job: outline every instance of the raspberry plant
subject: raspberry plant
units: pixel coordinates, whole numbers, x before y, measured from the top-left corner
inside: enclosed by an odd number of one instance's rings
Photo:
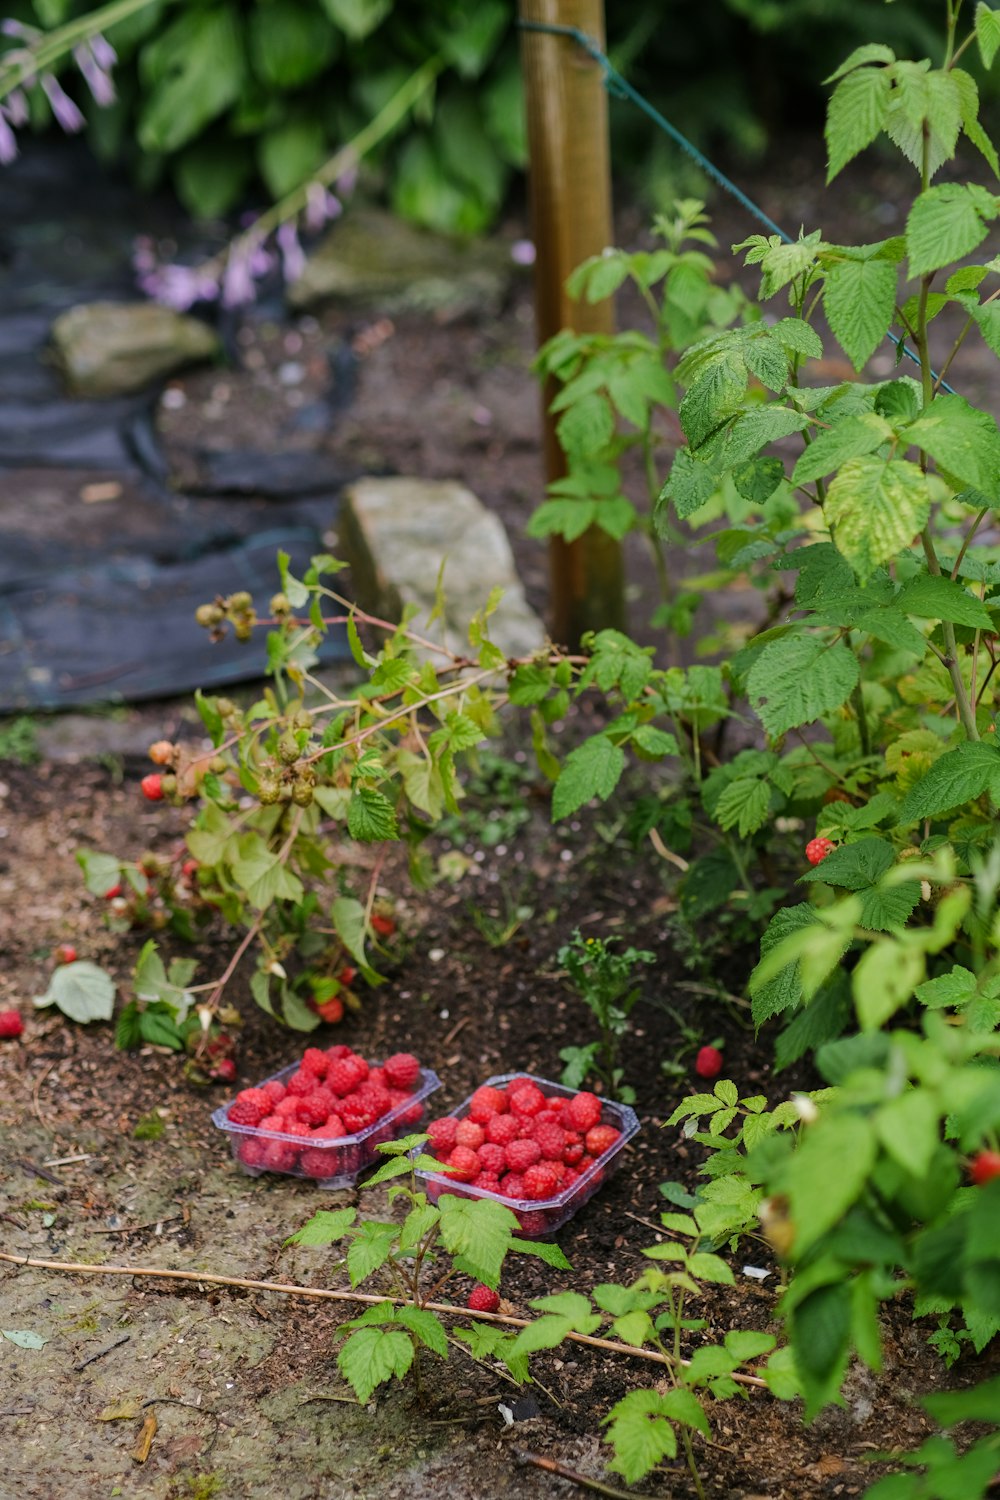
[[[591,936],[584,939],[577,928],[570,942],[559,949],[557,959],[561,969],[597,1022],[600,1033],[599,1039],[583,1046],[571,1046],[561,1050],[560,1057],[565,1065],[560,1079],[567,1087],[578,1088],[591,1072],[600,1078],[612,1095],[630,1103],[634,1101],[634,1091],[623,1085],[623,1072],[618,1063],[620,1043],[629,1026],[629,1018],[640,994],[636,971],[638,965],[651,963],[655,956],[652,952],[629,947],[621,952],[614,951],[614,939],[606,940]]]
[[[338,1367],[363,1404],[380,1384],[419,1369],[418,1354],[423,1348],[444,1359],[456,1345],[439,1315],[426,1304],[436,1302],[456,1274],[468,1276],[488,1288],[497,1289],[506,1256],[512,1252],[531,1254],[559,1269],[569,1269],[569,1263],[558,1246],[519,1239],[516,1214],[495,1201],[443,1194],[434,1205],[417,1188],[414,1172],[419,1166],[440,1172],[441,1164],[418,1150],[428,1138],[420,1133],[377,1146],[388,1159],[366,1182],[366,1188],[390,1181],[389,1200],[406,1208],[402,1221],[358,1220],[356,1209],[320,1210],[285,1243],[320,1247],[347,1242],[344,1260],[352,1289],[374,1277],[387,1295],[342,1327],[348,1335],[338,1354]],[[527,1379],[527,1361],[514,1347],[515,1337],[498,1324],[478,1323],[451,1331],[476,1359],[498,1358],[517,1382]],[[409,1175],[407,1185],[394,1179]]]

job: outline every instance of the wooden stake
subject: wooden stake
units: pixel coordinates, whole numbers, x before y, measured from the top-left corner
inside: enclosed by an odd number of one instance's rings
[[[529,175],[533,233],[536,249],[535,276],[537,334],[539,345],[563,329],[608,333],[615,331],[612,300],[592,304],[570,300],[564,282],[576,266],[613,243],[606,93],[600,67],[572,38],[526,30],[522,31],[521,53],[525,85],[530,162]],[[586,629],[626,628],[621,545],[595,526],[572,544],[553,536],[550,548],[552,638],[574,647]],[[577,27],[604,47],[603,0],[518,0],[521,21]],[[547,382],[543,395],[543,431],[546,480],[550,482],[566,474],[565,461],[548,408],[555,392]]]

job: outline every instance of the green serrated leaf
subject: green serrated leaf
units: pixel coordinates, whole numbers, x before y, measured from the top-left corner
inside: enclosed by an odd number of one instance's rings
[[[498,1285],[503,1260],[510,1248],[513,1233],[520,1227],[515,1214],[499,1202],[488,1199],[469,1200],[445,1193],[439,1200],[441,1241],[452,1256],[460,1256],[469,1273],[493,1289]]]
[[[347,1265],[352,1287],[356,1287],[369,1275],[383,1265],[390,1255],[398,1234],[398,1227],[393,1224],[374,1221],[363,1221],[354,1231],[347,1253]]]
[[[892,77],[885,67],[859,66],[841,78],[829,102],[825,132],[828,156],[827,183],[831,182],[845,165],[875,140],[886,124]],[[885,61],[884,56],[872,60]]]
[[[617,785],[625,766],[625,754],[621,747],[615,744],[604,734],[592,737],[569,753],[563,765],[553,793],[552,806],[553,822],[570,815],[595,797],[603,801],[609,797]]]
[[[904,460],[861,457],[846,461],[828,487],[825,512],[839,550],[862,580],[867,580],[879,565],[892,559],[905,550],[926,523],[930,510],[930,494],[926,476],[917,465]]]
[[[981,742],[966,742],[940,756],[921,779],[907,794],[899,811],[899,823],[904,826],[926,818],[935,818],[989,792],[995,803],[1000,801],[1000,751]]]
[[[373,788],[354,787],[347,813],[348,829],[352,837],[362,842],[376,842],[398,839],[399,834],[394,807],[383,793]]]
[[[833,333],[856,369],[860,370],[883,339],[894,317],[898,275],[895,266],[885,260],[848,257],[829,267],[826,273],[823,296],[826,315]]]
[[[102,967],[85,960],[79,960],[72,963],[58,966],[52,975],[45,995],[34,997],[34,1006],[41,1008],[54,1004],[72,1019],[82,1024],[111,1019],[116,989],[113,979]]]
[[[976,184],[949,183],[929,188],[914,200],[908,219],[906,236],[910,276],[919,276],[932,272],[971,253],[987,236],[989,224],[997,215],[997,199]]]
[[[414,1356],[414,1345],[408,1334],[398,1330],[388,1330],[376,1327],[364,1327],[351,1333],[337,1357],[338,1366],[362,1404],[366,1404],[376,1387],[394,1377],[401,1378],[408,1372]]]
[[[785,636],[766,645],[756,660],[747,678],[747,694],[768,735],[776,738],[791,729],[812,722],[846,702],[859,678],[858,662],[852,652],[841,642],[828,643],[818,636]]]
[[[309,1221],[285,1240],[284,1244],[297,1244],[307,1246],[325,1246],[338,1241],[348,1232],[356,1220],[357,1212],[353,1207],[336,1210],[318,1210]]]

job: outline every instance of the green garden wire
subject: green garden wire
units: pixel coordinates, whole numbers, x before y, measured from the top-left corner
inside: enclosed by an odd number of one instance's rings
[[[604,85],[611,96],[631,101],[669,138],[694,160],[701,170],[731,196],[770,233],[786,244],[794,243],[793,239],[778,225],[735,183],[624,78],[595,40],[577,27],[518,19],[517,26],[523,30],[566,37],[576,43],[602,69]],[[886,336],[895,346],[899,357],[904,356],[919,366],[920,358],[901,337],[888,330]],[[932,376],[939,389],[955,395],[955,389],[932,372]]]

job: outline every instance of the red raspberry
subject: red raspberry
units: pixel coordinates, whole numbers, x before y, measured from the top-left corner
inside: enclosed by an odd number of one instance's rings
[[[503,1147],[487,1142],[479,1147],[478,1154],[482,1170],[486,1172],[498,1174],[504,1170],[506,1163],[506,1153]]]
[[[326,1022],[330,1024],[337,1024],[344,1018],[344,1005],[339,996],[333,996],[329,1000],[315,1005],[316,1013]]]
[[[256,1136],[248,1136],[242,1140],[239,1149],[239,1160],[249,1168],[259,1169],[263,1167],[267,1143]]]
[[[830,839],[823,837],[816,837],[806,845],[805,852],[806,859],[812,866],[816,866],[832,852],[836,846]]]
[[[551,1161],[562,1161],[563,1154],[566,1148],[567,1134],[559,1124],[550,1123],[537,1126],[534,1138],[540,1149],[542,1157]]]
[[[326,1052],[316,1047],[306,1048],[300,1063],[300,1071],[308,1071],[312,1073],[318,1078],[324,1078],[328,1070],[330,1060]]]
[[[456,1132],[456,1143],[476,1151],[482,1146],[485,1140],[485,1133],[482,1126],[469,1119],[464,1119],[459,1122]]]
[[[561,1185],[564,1192],[567,1189],[578,1180],[581,1174],[575,1167],[567,1166]]]
[[[450,1151],[456,1143],[457,1121],[452,1117],[449,1116],[431,1120],[426,1127],[429,1138],[429,1145],[436,1154]]]
[[[282,1116],[275,1114],[271,1114],[265,1116],[259,1123],[259,1130],[280,1131],[284,1130],[285,1120]]]
[[[480,1163],[476,1151],[458,1144],[450,1154],[448,1164],[450,1170],[448,1175],[458,1181],[471,1183],[480,1174]]]
[[[327,1049],[327,1056],[332,1061],[338,1061],[346,1057],[353,1056],[353,1052],[351,1048],[345,1044],[335,1044]]]
[[[706,1045],[699,1050],[695,1061],[694,1069],[697,1075],[706,1079],[711,1079],[715,1077],[721,1072],[723,1065],[723,1055],[715,1046]]]
[[[356,977],[356,969],[349,965],[344,965],[336,976],[337,982],[344,987],[350,987],[353,983]]]
[[[991,1180],[1000,1176],[1000,1152],[989,1150],[983,1150],[973,1159],[969,1171],[970,1180],[977,1186],[981,1186]]]
[[[226,1119],[235,1124],[255,1126],[270,1110],[270,1101],[261,1089],[247,1089],[240,1092],[229,1109]]]
[[[541,1148],[536,1140],[529,1138],[515,1140],[504,1148],[506,1162],[509,1168],[518,1172],[523,1172],[538,1162],[541,1156]]]
[[[558,1188],[558,1179],[553,1163],[545,1162],[528,1167],[524,1174],[524,1196],[529,1199],[540,1201],[556,1196]]]
[[[273,1139],[264,1143],[263,1150],[261,1154],[261,1165],[266,1169],[272,1171],[287,1172],[294,1166],[298,1153],[296,1148],[281,1140]]]
[[[339,1108],[340,1115],[348,1131],[352,1134],[357,1134],[375,1123],[377,1116],[371,1106],[363,1103],[358,1103],[355,1096],[350,1096],[340,1101]]]
[[[391,1091],[394,1086],[388,1080],[384,1067],[370,1067],[367,1082],[371,1084],[375,1084],[381,1087]]]
[[[517,1119],[512,1114],[498,1114],[490,1117],[485,1124],[485,1134],[488,1142],[503,1146],[518,1138],[519,1126]]]
[[[389,1086],[396,1088],[412,1088],[419,1082],[421,1070],[418,1058],[411,1053],[399,1053],[391,1056],[384,1062],[383,1067]]]
[[[334,1095],[328,1090],[324,1088],[317,1088],[302,1100],[299,1109],[299,1117],[312,1127],[322,1127],[336,1107],[336,1101]]]
[[[565,1184],[565,1180],[568,1170],[569,1170],[561,1159],[555,1160],[543,1161],[542,1165],[550,1166],[555,1175],[560,1192]]]
[[[72,963],[77,960],[77,951],[75,947],[69,944],[62,944],[55,949],[53,955],[57,964],[64,965]]]
[[[500,1183],[500,1178],[494,1173],[483,1171],[475,1180],[476,1189],[482,1192],[488,1192],[500,1195],[502,1191]]]
[[[162,776],[157,773],[150,773],[142,779],[140,784],[143,795],[149,800],[158,801],[163,799]]]
[[[286,1096],[286,1089],[284,1084],[280,1080],[274,1079],[262,1085],[260,1092],[266,1095],[272,1107],[276,1106]]]
[[[499,1294],[495,1291],[483,1284],[477,1284],[470,1293],[465,1306],[474,1311],[491,1313],[496,1312],[500,1303]]]
[[[15,1010],[0,1011],[0,1039],[11,1039],[21,1035],[24,1029],[23,1021],[19,1013]]]
[[[548,1233],[550,1225],[550,1218],[545,1212],[534,1210],[522,1210],[517,1213],[522,1236],[529,1238],[539,1237]]]
[[[600,1123],[602,1110],[601,1102],[595,1094],[585,1091],[575,1095],[568,1103],[567,1112],[575,1130],[585,1132]]]
[[[595,1159],[591,1156],[585,1154],[577,1164],[575,1169],[581,1177],[589,1172],[595,1165]]]
[[[299,1164],[300,1168],[305,1175],[316,1178],[332,1176],[342,1170],[342,1153],[334,1148],[315,1145],[303,1151]],[[311,1140],[317,1142],[321,1140],[336,1140],[344,1135],[343,1123],[337,1117],[333,1117],[326,1125],[312,1132]]]
[[[545,1097],[537,1086],[529,1081],[511,1086],[507,1093],[510,1107],[513,1112],[526,1116],[536,1116],[545,1106],[546,1102]]]
[[[326,1084],[335,1094],[341,1097],[351,1094],[367,1077],[367,1064],[352,1054],[331,1062],[326,1077]]]
[[[506,1097],[501,1090],[491,1086],[485,1085],[477,1089],[471,1097],[469,1111],[469,1118],[485,1126],[493,1116],[507,1114],[508,1106]]]
[[[503,1196],[514,1201],[523,1200],[525,1196],[523,1176],[517,1173],[509,1172],[500,1178],[500,1189]]]
[[[563,1162],[568,1166],[573,1167],[578,1166],[584,1155],[584,1144],[582,1136],[578,1133],[570,1131],[566,1135],[566,1142],[562,1155]]]
[[[237,1067],[234,1059],[223,1057],[213,1066],[210,1072],[210,1078],[228,1083],[234,1082],[237,1075]]]
[[[414,1101],[410,1093],[402,1090],[390,1090],[389,1095],[391,1112],[400,1124],[411,1125],[418,1123],[422,1119],[424,1112],[424,1102],[419,1100]]]
[[[383,1087],[373,1086],[367,1080],[358,1087],[350,1097],[350,1102],[372,1111],[375,1119],[379,1119],[390,1111],[393,1103],[392,1096],[388,1090]]]
[[[395,921],[390,917],[375,912],[370,919],[372,929],[379,937],[388,938],[396,931]]]
[[[562,1112],[561,1108],[555,1108],[547,1106],[533,1117],[536,1129],[541,1126],[553,1125],[560,1126],[562,1119]]]
[[[317,1081],[316,1074],[300,1067],[298,1071],[290,1076],[286,1084],[286,1090],[288,1095],[304,1097],[315,1089]]]
[[[105,891],[103,899],[110,901],[121,897],[123,893],[123,888],[121,883],[117,882]]]
[[[587,1151],[593,1158],[598,1159],[620,1140],[620,1131],[609,1125],[597,1125],[587,1132],[585,1142]]]
[[[298,1119],[300,1104],[304,1096],[296,1094],[286,1093],[285,1097],[274,1106],[273,1113],[284,1120]]]

